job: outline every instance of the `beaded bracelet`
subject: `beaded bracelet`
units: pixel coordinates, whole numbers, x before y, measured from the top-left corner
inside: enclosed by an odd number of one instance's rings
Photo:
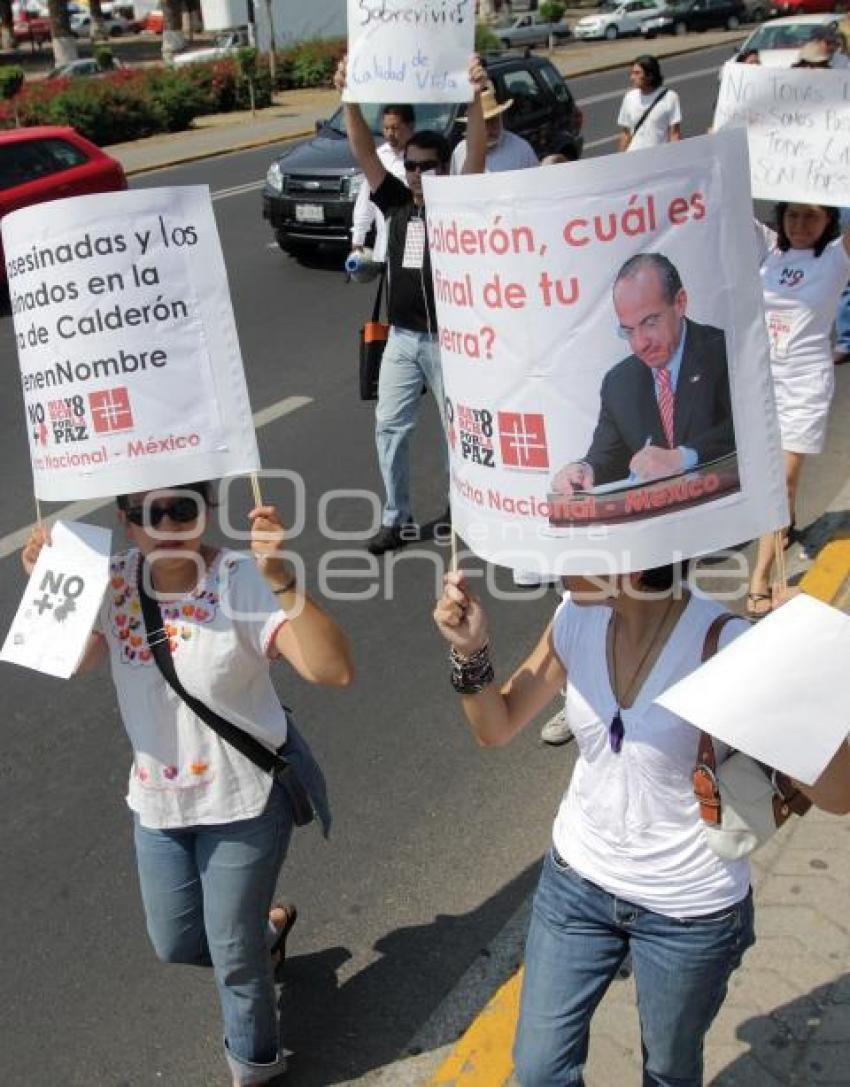
[[[461,694],[477,694],[484,690],[495,678],[493,666],[489,654],[489,643],[486,644],[467,657],[462,657],[452,646],[449,656],[451,666],[450,679],[454,690]]]

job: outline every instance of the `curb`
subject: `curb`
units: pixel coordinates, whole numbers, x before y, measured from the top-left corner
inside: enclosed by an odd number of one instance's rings
[[[255,149],[273,144],[284,143],[307,138],[315,134],[315,128],[311,127],[281,136],[277,135],[246,141],[229,146],[225,149],[202,151],[170,159],[166,162],[125,169],[126,176],[131,177],[140,175],[208,159]],[[579,71],[562,73],[574,79],[601,74],[624,67],[630,62],[622,60]],[[685,55],[721,47],[726,42],[709,45],[692,45],[664,53],[660,59]],[[728,40],[733,42],[743,40],[748,34],[732,35]],[[554,64],[557,58],[548,50],[546,54]]]

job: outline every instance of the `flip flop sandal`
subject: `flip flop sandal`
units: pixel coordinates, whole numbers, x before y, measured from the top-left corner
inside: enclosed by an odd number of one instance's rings
[[[751,619],[756,620],[762,619],[772,611],[772,595],[769,593],[762,593],[750,592],[747,595],[746,615]],[[766,601],[768,606],[762,609],[760,606]]]
[[[271,956],[280,955],[277,965],[283,962],[285,955],[285,948],[286,940],[296,921],[298,916],[296,907],[292,904],[280,903],[274,903],[272,909],[282,910],[284,914],[284,919],[276,937],[269,950]]]

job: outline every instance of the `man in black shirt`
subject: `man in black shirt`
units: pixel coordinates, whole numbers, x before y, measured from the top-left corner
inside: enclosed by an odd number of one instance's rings
[[[357,103],[344,102],[346,127],[351,148],[369,184],[373,201],[388,219],[387,252],[390,336],[382,360],[376,411],[376,441],[379,465],[386,492],[382,525],[367,547],[375,555],[401,548],[416,532],[411,516],[409,450],[410,439],[416,424],[423,380],[435,396],[445,430],[444,399],[422,186],[422,173],[448,174],[451,149],[442,134],[428,130],[415,133],[404,148],[407,186],[387,171],[376,152],[374,137]],[[483,173],[486,154],[486,133],[479,96],[487,85],[487,76],[477,57],[472,58],[468,75],[476,93],[468,109],[466,173]],[[334,80],[341,93],[346,85],[346,59],[342,59]]]

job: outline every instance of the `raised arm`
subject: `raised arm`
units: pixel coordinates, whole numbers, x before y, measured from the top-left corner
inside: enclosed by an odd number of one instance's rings
[[[484,172],[486,159],[487,143],[486,129],[480,97],[488,84],[487,74],[478,56],[474,54],[469,61],[468,74],[474,89],[474,97],[467,111],[466,156],[462,173],[467,174],[479,174]]]
[[[383,182],[387,175],[387,171],[377,154],[374,137],[362,114],[359,103],[344,101],[343,107],[349,144],[356,160],[365,176],[371,192],[375,192]],[[345,90],[347,78],[347,57],[343,57],[340,61],[334,76],[334,83],[340,94]]]
[[[555,653],[551,625],[547,627],[535,648],[523,663],[501,687],[488,680],[488,639],[486,618],[480,603],[467,587],[463,573],[450,573],[445,576],[444,591],[434,611],[434,619],[440,632],[453,650],[453,670],[462,679],[470,679],[470,686],[482,686],[476,693],[461,693],[463,710],[478,743],[485,747],[505,745],[553,700],[566,682],[566,673]]]

